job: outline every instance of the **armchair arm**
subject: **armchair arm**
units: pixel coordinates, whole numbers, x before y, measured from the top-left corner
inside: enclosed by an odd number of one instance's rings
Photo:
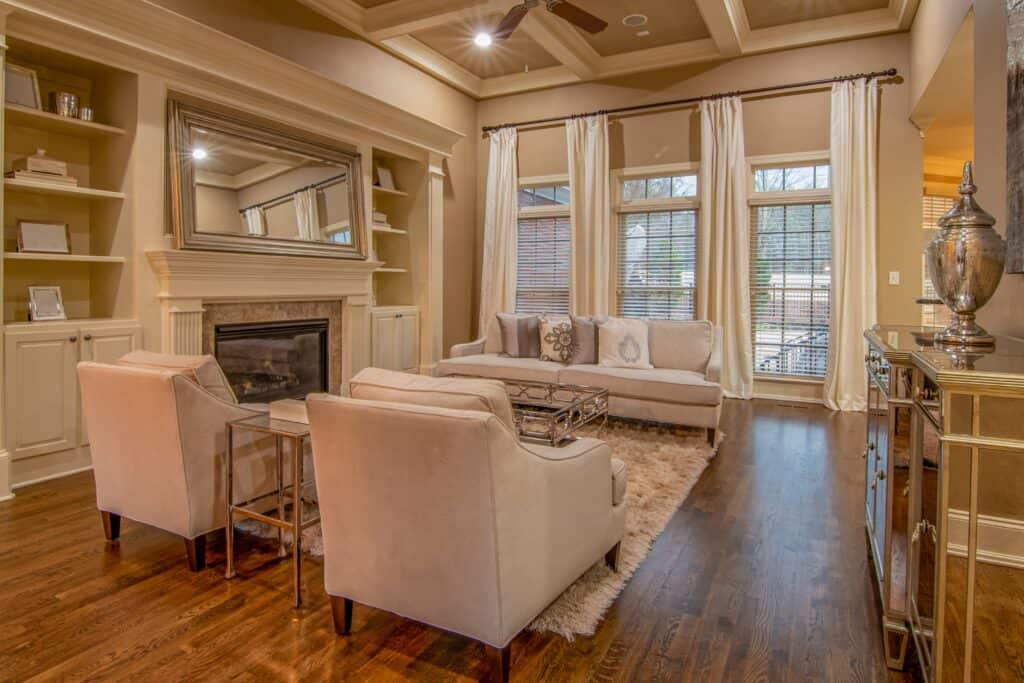
[[[482,354],[484,353],[485,343],[484,337],[472,341],[460,344],[456,344],[451,347],[450,357],[454,358]]]
[[[708,382],[720,383],[721,379],[722,355],[722,327],[715,326],[711,353],[709,359],[706,369],[705,378]]]

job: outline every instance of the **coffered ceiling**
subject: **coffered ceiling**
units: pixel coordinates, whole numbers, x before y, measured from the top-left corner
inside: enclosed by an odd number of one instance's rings
[[[508,9],[518,0],[300,0],[304,5],[476,98],[484,98],[682,65],[908,30],[920,0],[572,0],[575,4],[608,22],[606,30],[594,35],[583,32],[545,10],[544,3],[530,11],[510,39],[484,48],[473,44],[476,33],[492,31]],[[627,26],[622,19],[637,13],[647,18],[642,26]]]

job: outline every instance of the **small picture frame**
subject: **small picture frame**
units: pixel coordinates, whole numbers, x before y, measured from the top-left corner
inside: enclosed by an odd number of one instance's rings
[[[377,166],[378,186],[384,189],[393,190],[397,189],[395,186],[393,177],[390,170],[381,166]]]
[[[5,68],[5,99],[7,103],[14,104],[35,109],[42,109],[42,105],[37,74],[35,70],[10,63],[6,63]]]
[[[69,225],[65,223],[52,223],[20,220],[17,224],[18,228],[18,239],[17,246],[19,252],[50,253],[71,254]]]
[[[29,316],[31,321],[67,320],[63,304],[60,286],[29,286]]]

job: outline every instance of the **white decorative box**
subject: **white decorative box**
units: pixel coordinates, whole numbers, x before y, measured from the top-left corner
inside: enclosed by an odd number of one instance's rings
[[[306,424],[309,424],[309,420],[305,402],[294,399],[282,399],[270,403],[270,418]]]

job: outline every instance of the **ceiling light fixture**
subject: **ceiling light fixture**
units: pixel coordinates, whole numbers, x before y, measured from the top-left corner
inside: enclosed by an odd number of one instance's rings
[[[490,33],[484,32],[478,32],[474,38],[474,43],[479,47],[485,48],[491,46],[493,42],[493,39]]]
[[[626,16],[622,20],[623,24],[630,27],[637,27],[646,25],[648,21],[648,16],[641,14],[631,14]]]
[[[197,147],[192,149],[192,158],[197,161],[206,159],[208,155],[207,151],[202,148]]]

